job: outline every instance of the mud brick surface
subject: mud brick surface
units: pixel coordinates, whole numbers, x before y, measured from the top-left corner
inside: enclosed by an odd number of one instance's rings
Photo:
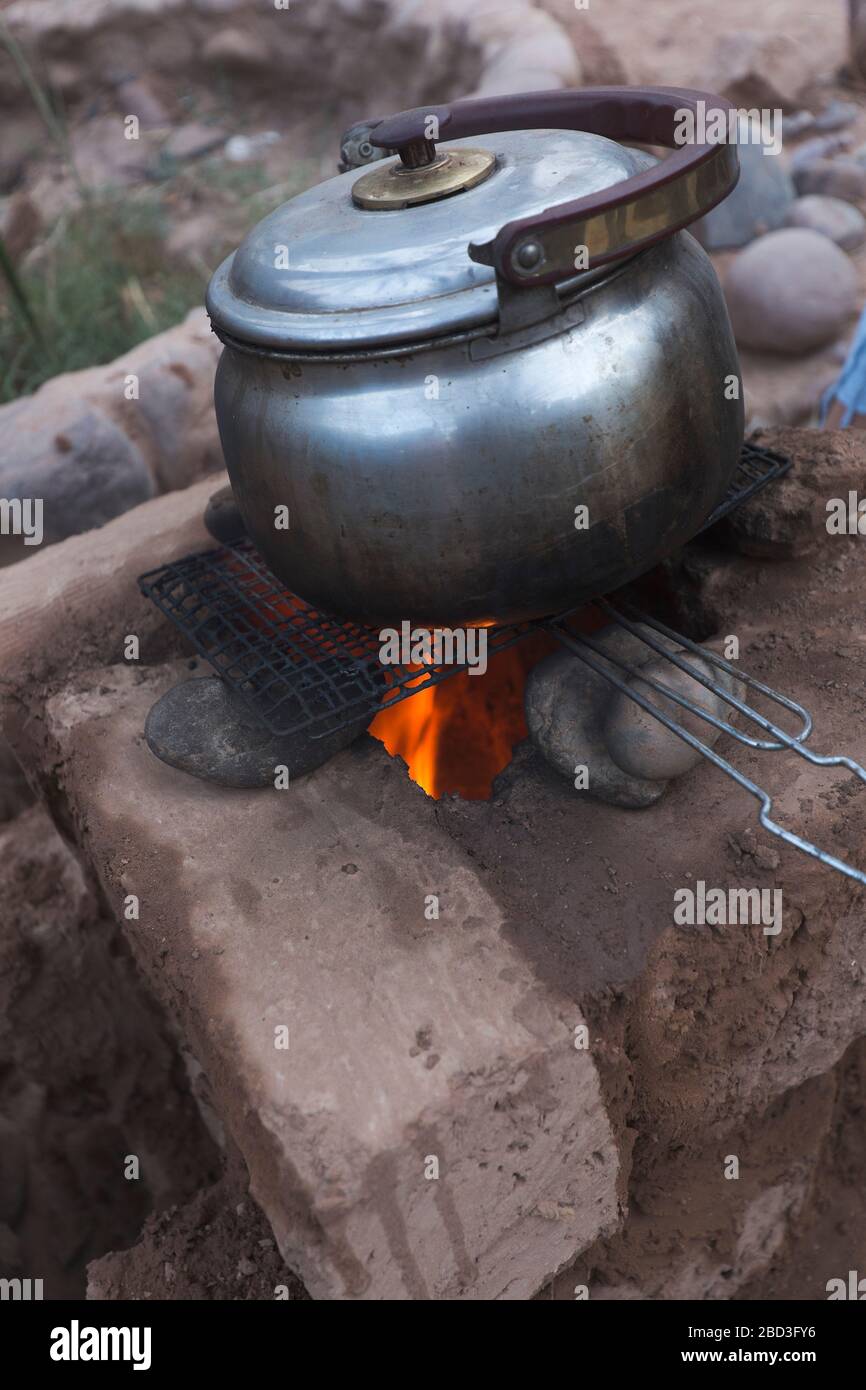
[[[134,575],[193,544],[203,489],[191,489],[61,546],[0,576],[0,634],[11,633],[5,704],[7,731],[18,755],[95,871],[145,973],[173,1014],[205,1070],[283,1254],[316,1297],[527,1297],[579,1258],[607,1297],[723,1297],[752,1286],[803,1217],[837,1094],[827,1077],[866,1029],[866,927],[863,889],[777,841],[757,825],[757,802],[712,767],[699,766],[646,812],[624,812],[583,799],[523,746],[488,804],[425,798],[377,743],[365,739],[288,792],[232,793],[197,784],[155,762],[142,742],[142,721],[152,699],[186,671],[164,630],[135,598]],[[769,562],[722,548],[712,536],[672,563],[675,591],[664,600],[693,637],[738,635],[743,668],[805,703],[816,719],[810,746],[866,760],[866,537],[829,537],[824,525],[826,499],[866,488],[866,453],[854,437],[778,432],[762,441],[794,456],[791,544],[800,558]],[[756,754],[726,739],[720,750],[773,794],[775,818],[866,868],[866,786],[843,772],[812,769],[792,754]],[[782,889],[784,928],[675,926],[674,891],[703,879],[709,886]],[[145,631],[140,667],[121,662],[123,633]],[[723,1159],[736,1151],[749,1182],[725,1183]],[[786,548],[769,515],[745,529]],[[127,893],[142,901],[138,922],[120,918]],[[588,1022],[589,1053],[574,1050],[573,1028]],[[426,895],[440,895],[439,921],[424,918]],[[274,1027],[289,1026],[289,1051],[274,1049]],[[440,1179],[424,1178],[428,1156],[439,1156]],[[572,1297],[565,1275],[553,1295]],[[772,507],[772,491],[749,507]]]

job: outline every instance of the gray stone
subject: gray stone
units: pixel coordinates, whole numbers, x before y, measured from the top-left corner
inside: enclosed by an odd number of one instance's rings
[[[805,109],[793,113],[784,117],[784,136],[786,140],[799,138],[814,130],[816,117],[811,111]]]
[[[176,160],[194,159],[220,148],[226,142],[226,132],[214,126],[197,123],[191,123],[175,129],[162,147],[162,154]]]
[[[866,219],[857,208],[841,199],[815,194],[798,198],[788,209],[785,220],[786,225],[811,229],[828,237],[846,251],[858,249],[866,239]]]
[[[533,743],[555,769],[572,780],[579,765],[588,767],[590,795],[612,804],[639,809],[657,802],[670,779],[682,775],[701,762],[702,754],[665,727],[626,694],[615,689],[572,654],[563,650],[543,660],[528,676],[525,701],[527,722]],[[731,714],[724,700],[662,657],[654,655],[644,642],[613,624],[592,638],[605,652],[640,669],[642,674],[666,685],[721,720]],[[613,668],[621,680],[708,746],[714,746],[721,732],[640,680]],[[665,650],[693,661],[699,672],[732,693],[734,682],[726,672],[689,654],[671,640],[640,624],[638,629],[657,640]]]
[[[117,90],[117,103],[124,115],[128,114],[135,115],[144,128],[153,128],[167,126],[170,120],[168,112],[163,104],[151,89],[146,79],[135,77],[119,83]]]
[[[374,715],[367,710],[347,728],[314,740],[304,732],[281,737],[272,735],[233,691],[215,676],[182,682],[163,695],[150,710],[145,725],[145,738],[152,752],[165,763],[191,775],[227,787],[255,789],[275,786],[276,767],[287,767],[290,781],[312,772],[352,742],[364,731]]]
[[[798,227],[778,230],[758,240],[738,254],[725,277],[724,290],[737,342],[744,347],[791,354],[806,353],[839,337],[850,315],[856,310],[859,300],[858,278],[850,260],[831,240],[815,231]]]
[[[850,202],[859,202],[866,199],[866,167],[856,159],[849,157],[842,157],[834,159],[819,158],[798,164],[793,171],[794,184],[799,195],[819,194],[840,198]]]
[[[203,50],[204,61],[216,67],[266,69],[272,65],[273,56],[263,38],[247,30],[235,27],[219,29],[206,43]]]
[[[224,152],[227,160],[233,163],[245,163],[262,158],[267,149],[280,142],[281,138],[279,132],[272,130],[263,130],[249,136],[245,135],[234,135],[226,143]]]
[[[8,453],[0,462],[0,496],[9,499],[42,499],[44,543],[52,543],[101,525],[155,494],[154,480],[139,447],[98,407],[74,401],[74,414],[68,407],[68,403],[54,398],[51,410],[46,399],[42,410],[31,408],[30,397],[5,407],[12,432],[6,436]],[[17,537],[2,537],[0,553],[16,541]],[[34,547],[20,552],[33,554]],[[14,440],[14,453],[9,442]]]
[[[145,341],[112,363],[52,378],[30,396],[0,406],[0,497],[43,499],[45,543],[57,541],[102,524],[160,491],[181,488],[222,467],[222,459],[213,407],[213,374],[221,346],[210,330],[204,309],[195,309],[178,326]],[[0,565],[33,554],[36,547],[24,547],[19,536],[0,536]]]
[[[532,741],[552,767],[573,783],[578,767],[586,767],[588,775],[587,793],[596,799],[618,806],[640,809],[650,806],[663,795],[667,783],[627,774],[611,758],[604,735],[604,718],[611,699],[611,685],[566,649],[551,655],[536,665],[527,678],[524,700],[527,724]],[[647,649],[641,641],[615,626],[593,637],[610,653],[625,661],[639,662],[646,658]]]
[[[619,767],[628,775],[664,781],[682,775],[701,762],[703,754],[667,729],[647,711],[623,693],[617,692],[610,701],[604,723],[604,736],[609,753]],[[731,712],[724,700],[660,656],[641,668],[641,674],[662,683],[719,719],[725,719]],[[720,731],[649,686],[644,679],[635,678],[628,681],[628,685],[662,712],[711,748],[720,738]],[[690,661],[701,674],[717,682],[730,693],[733,682],[727,673],[664,640],[664,644]]]
[[[246,534],[245,526],[233,494],[232,487],[228,485],[214,493],[209,500],[204,513],[204,523],[209,533],[222,544],[227,545],[239,540]]]
[[[850,135],[825,135],[812,138],[799,145],[794,152],[791,159],[791,168],[793,172],[812,163],[817,160],[829,159],[850,146],[851,139]],[[788,133],[788,122],[786,120],[783,127],[786,138]]]
[[[787,211],[795,197],[795,189],[791,178],[779,159],[765,152],[764,147],[756,143],[739,143],[738,150],[740,165],[740,179],[732,193],[696,225],[696,234],[706,248],[712,251],[742,247],[761,235],[782,225]]]
[[[480,50],[482,72],[475,94],[490,94],[581,86],[581,72],[578,54],[568,34],[544,8],[512,3],[465,6],[456,4],[451,12],[460,17],[467,42]]]
[[[850,126],[857,120],[861,108],[853,102],[844,102],[833,98],[824,109],[814,117],[814,129],[823,132],[833,132]]]

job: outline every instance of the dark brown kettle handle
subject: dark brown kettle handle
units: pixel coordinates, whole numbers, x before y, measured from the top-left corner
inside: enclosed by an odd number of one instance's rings
[[[706,112],[724,111],[726,119],[734,108],[726,99],[690,89],[610,87],[580,90],[555,90],[458,101],[448,105],[417,108],[384,119],[369,133],[372,144],[398,153],[407,166],[423,166],[435,157],[435,139],[452,140],[504,130],[551,128],[590,132],[616,140],[670,147],[677,151],[657,165],[611,187],[506,224],[490,243],[469,246],[471,259],[494,266],[499,276],[514,286],[548,285],[571,277],[580,269],[590,268],[641,250],[699,219],[732,191],[740,174],[735,141],[677,144],[677,126],[688,111],[698,123],[701,102]],[[586,260],[578,258],[579,248],[586,248]]]

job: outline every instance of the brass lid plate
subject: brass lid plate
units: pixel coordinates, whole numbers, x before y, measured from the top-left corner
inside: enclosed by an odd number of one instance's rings
[[[381,163],[355,181],[352,188],[352,197],[355,205],[368,210],[392,210],[416,206],[440,200],[474,187],[485,181],[496,166],[496,156],[487,150],[472,148],[453,148],[439,151],[434,163],[418,168],[406,168],[398,158]]]

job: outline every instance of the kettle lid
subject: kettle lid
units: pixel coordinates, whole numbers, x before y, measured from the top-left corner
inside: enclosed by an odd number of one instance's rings
[[[602,191],[654,165],[654,157],[598,135],[580,131],[536,129],[502,132],[477,138],[468,152],[463,141],[439,145],[452,164],[472,170],[434,199],[401,206],[363,196],[354,185],[370,186],[371,166],[341,174],[293,198],[262,220],[215,272],[208,289],[207,308],[217,332],[266,351],[347,351],[422,341],[491,323],[499,311],[494,267],[469,259],[468,244],[488,242],[507,221],[540,213],[557,202]],[[580,283],[576,275],[566,285]]]

